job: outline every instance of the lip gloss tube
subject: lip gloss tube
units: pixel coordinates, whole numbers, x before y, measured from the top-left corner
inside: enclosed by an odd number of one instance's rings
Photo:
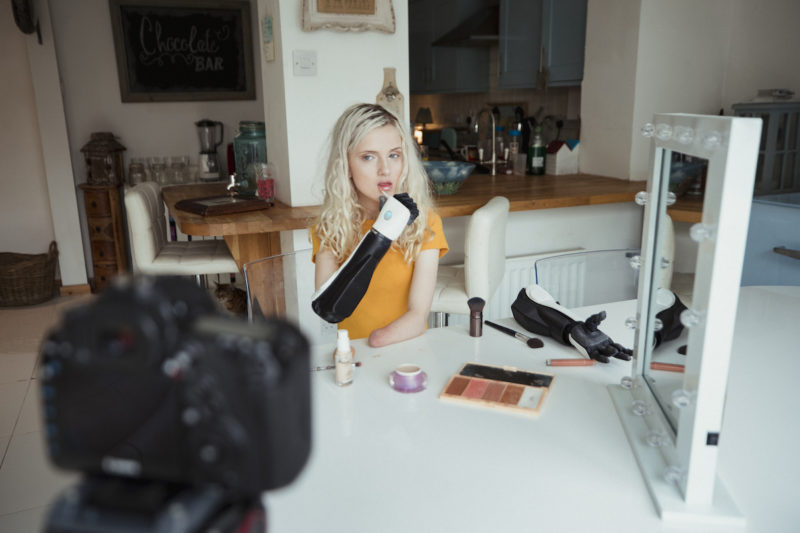
[[[669,363],[656,362],[652,362],[650,365],[651,370],[657,370],[673,372],[682,373],[685,371],[684,365]]]
[[[546,366],[593,366],[595,363],[595,361],[591,359],[550,359],[546,360]]]

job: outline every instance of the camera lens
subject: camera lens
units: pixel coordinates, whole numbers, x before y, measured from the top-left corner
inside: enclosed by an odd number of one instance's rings
[[[98,342],[104,353],[114,358],[130,355],[136,352],[138,344],[136,332],[130,326],[122,326],[124,327],[105,329],[98,332]]]

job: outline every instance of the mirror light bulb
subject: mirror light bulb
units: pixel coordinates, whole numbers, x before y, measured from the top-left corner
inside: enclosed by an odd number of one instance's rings
[[[692,225],[689,232],[691,238],[696,242],[700,243],[707,240],[713,240],[715,236],[715,228],[711,225],[707,225],[703,223],[697,223]]]
[[[655,132],[655,126],[651,123],[645,123],[642,127],[640,131],[643,136],[647,138],[652,138]]]
[[[681,388],[682,389],[676,389],[671,395],[671,400],[673,405],[679,409],[682,409],[687,407],[691,404],[692,400],[692,396],[690,392],[686,390]]]
[[[634,415],[639,416],[643,416],[649,413],[649,408],[646,402],[642,400],[635,400],[632,404],[632,411]]]
[[[702,146],[708,151],[713,151],[721,146],[722,142],[722,138],[720,132],[714,130],[705,133],[702,137],[701,142]]]
[[[683,471],[679,466],[675,465],[671,465],[665,468],[663,475],[664,479],[667,483],[677,485],[682,481],[683,477]]]
[[[684,126],[676,126],[674,132],[674,138],[680,143],[685,145],[689,145],[693,143],[694,137],[694,131],[692,128]]]
[[[658,139],[662,141],[667,141],[671,139],[673,131],[671,126],[667,124],[661,123],[656,126],[655,134]]]
[[[649,196],[647,192],[645,191],[640,191],[636,193],[634,200],[637,205],[644,206],[647,204],[648,196]]]
[[[650,446],[656,448],[664,446],[667,442],[667,435],[661,430],[653,429],[648,431],[645,438],[646,443]]]
[[[682,325],[688,328],[691,328],[700,324],[702,320],[702,313],[690,308],[683,311],[680,316],[680,321]]]
[[[627,328],[632,329],[636,329],[637,325],[638,325],[638,321],[636,318],[632,317],[627,317],[624,323]]]
[[[666,204],[667,206],[671,206],[674,205],[677,200],[677,195],[676,197],[675,193],[670,191],[667,195]]]

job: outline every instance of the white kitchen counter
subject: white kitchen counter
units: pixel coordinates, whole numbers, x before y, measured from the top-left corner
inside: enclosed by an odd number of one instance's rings
[[[485,326],[481,338],[471,338],[463,327],[432,329],[419,338],[385,348],[373,349],[355,340],[356,359],[363,362],[351,387],[337,388],[332,371],[313,373],[313,449],[308,465],[293,484],[265,496],[270,533],[325,531],[371,532],[564,531],[654,532],[674,531],[659,520],[606,388],[630,372],[630,363],[616,360],[592,367],[546,368],[546,358],[577,357],[577,352],[548,339],[539,350]],[[791,486],[800,476],[800,464],[794,451],[800,432],[797,428],[800,393],[795,381],[800,372],[800,355],[791,339],[800,323],[800,290],[749,287],[742,290],[726,414],[720,442],[720,474],[748,521],[748,532],[795,531],[800,515]],[[446,402],[437,398],[449,379],[468,360],[557,374],[538,418]],[[428,388],[421,393],[405,395],[392,390],[387,383],[388,374],[400,363],[418,363],[429,376]],[[610,317],[600,327],[616,341],[631,346],[634,333],[623,326],[624,318],[635,313],[633,301],[585,308],[586,314],[603,307]],[[316,349],[313,364],[329,364],[332,346]],[[501,322],[521,330],[511,318]],[[701,527],[680,531],[714,531]]]

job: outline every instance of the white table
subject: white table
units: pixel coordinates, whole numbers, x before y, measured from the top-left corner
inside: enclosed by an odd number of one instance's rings
[[[545,367],[546,358],[577,357],[577,352],[546,339],[544,349],[530,349],[524,343],[485,326],[482,338],[470,338],[465,328],[433,328],[419,338],[381,349],[368,348],[363,341],[354,341],[356,359],[363,362],[351,387],[338,388],[331,371],[313,373],[313,450],[307,466],[292,485],[265,495],[270,533],[325,531],[371,532],[572,531],[647,532],[672,531],[659,520],[606,389],[630,372],[630,363],[616,360],[591,367]],[[793,335],[800,326],[800,292],[749,287],[742,290],[726,417],[721,435],[719,472],[748,520],[749,532],[794,531],[800,520],[792,486],[800,476],[795,450],[800,436],[798,429],[800,354],[788,338],[778,339],[775,332]],[[557,374],[538,418],[445,402],[437,397],[449,379],[468,360]],[[401,363],[418,363],[429,376],[428,389],[418,394],[401,394],[388,387],[388,374]],[[618,342],[630,346],[634,335],[622,322],[635,312],[633,301],[583,309],[586,315],[602,307],[610,316],[600,327]],[[314,364],[329,364],[332,346],[316,349]],[[501,322],[518,328],[511,318]],[[775,350],[763,349],[769,341]]]

